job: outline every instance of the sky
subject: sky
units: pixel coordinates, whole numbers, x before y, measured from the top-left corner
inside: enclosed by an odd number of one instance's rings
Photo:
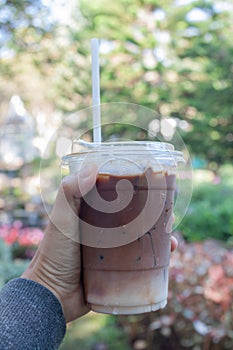
[[[45,6],[49,6],[51,10],[51,18],[52,20],[56,20],[63,24],[68,24],[70,20],[71,15],[74,8],[74,4],[78,2],[74,0],[42,0],[42,2]]]

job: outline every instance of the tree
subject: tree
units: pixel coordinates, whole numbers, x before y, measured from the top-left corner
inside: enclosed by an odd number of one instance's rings
[[[194,153],[207,160],[213,170],[225,162],[231,162],[233,157],[233,149],[232,145],[233,137],[233,112],[232,108],[233,80],[232,58],[233,52],[233,47],[231,39],[232,25],[232,5],[230,1],[225,2],[202,0],[204,1],[195,1],[185,6],[182,6],[172,13],[168,13],[166,26],[172,33],[169,48],[172,55],[173,63],[166,73],[166,87],[169,97],[166,102],[169,106],[171,116],[187,121],[189,125],[188,130],[182,133],[184,139]]]
[[[136,103],[148,107],[158,113],[162,118],[170,116],[193,154],[206,159],[211,168],[215,168],[221,164],[232,160],[232,142],[233,138],[232,121],[232,91],[232,60],[233,46],[231,41],[232,23],[232,0],[195,0],[191,1],[159,0],[121,0],[114,2],[103,0],[88,1],[78,0],[68,27],[60,26],[50,36],[47,31],[48,23],[44,26],[46,34],[34,45],[26,45],[21,57],[29,57],[30,64],[47,86],[46,99],[48,94],[52,104],[67,114],[91,105],[91,81],[90,38],[95,37],[102,38],[100,50],[101,76],[101,103],[116,101]],[[13,60],[7,62],[12,70]],[[149,127],[146,119],[145,128]],[[15,31],[20,34],[21,28]]]
[[[231,41],[232,21],[232,6],[231,1],[207,0],[188,1],[183,4],[173,0],[163,1],[138,0],[133,2],[126,0],[120,0],[116,3],[100,0],[93,2],[80,1],[78,15],[75,20],[75,24],[70,30],[71,48],[73,55],[66,66],[68,76],[72,76],[72,80],[66,79],[68,84],[62,86],[62,90],[69,99],[79,95],[79,102],[91,104],[90,61],[86,59],[90,56],[90,37],[106,38],[102,41],[102,50],[100,55],[101,67],[101,99],[103,103],[116,101],[137,103],[155,110],[163,117],[172,117],[188,146],[193,153],[207,160],[208,164],[215,170],[218,165],[232,160],[233,121],[232,100],[233,87],[232,82],[232,62],[233,46]]]
[[[58,54],[53,43],[56,28],[56,24],[50,17],[50,9],[40,0],[24,0],[20,1],[14,0],[0,0],[0,72],[1,78],[0,93],[1,111],[2,117],[6,112],[6,107],[12,95],[19,94],[29,108],[37,109],[43,105],[53,104],[51,102],[54,98],[53,89],[50,80],[51,64],[48,68],[48,62],[53,63]],[[40,60],[47,69],[46,74],[36,63]],[[51,53],[53,47],[53,54]]]
[[[1,23],[0,30],[0,39],[1,53],[7,49],[12,49],[15,51],[30,49],[34,45],[38,44],[42,36],[47,32],[51,30],[52,24],[51,22],[47,21],[49,11],[48,7],[44,6],[41,0],[24,0],[20,1],[14,0],[0,0],[0,13]]]

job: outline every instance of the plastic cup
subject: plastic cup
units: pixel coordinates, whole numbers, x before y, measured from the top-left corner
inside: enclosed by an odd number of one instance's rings
[[[90,192],[83,197],[79,214],[80,226],[80,235],[78,239],[82,246],[83,281],[86,301],[93,311],[112,314],[135,314],[153,311],[165,307],[167,300],[170,251],[171,245],[170,240],[172,228],[172,216],[176,186],[176,177],[178,165],[184,160],[181,152],[174,150],[173,145],[161,142],[109,142],[87,147],[74,147],[74,153],[65,156],[63,160],[69,167],[70,173],[79,173],[80,169],[90,163],[97,164],[96,184]]]

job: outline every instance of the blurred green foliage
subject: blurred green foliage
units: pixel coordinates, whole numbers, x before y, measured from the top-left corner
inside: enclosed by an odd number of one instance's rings
[[[229,190],[233,196],[233,191],[229,187],[220,185],[210,186],[203,185],[194,190],[191,204],[188,212],[180,227],[184,237],[192,241],[203,240],[209,237],[211,237],[225,241],[229,240],[233,238],[232,202],[232,197],[228,198]]]
[[[110,2],[106,0],[97,0],[90,2],[81,0],[76,2],[69,25],[59,23],[55,26],[49,15],[49,8],[41,7],[40,1],[24,1],[20,2],[16,1],[6,1],[4,7],[8,9],[1,18],[3,26],[1,32],[5,40],[1,53],[7,52],[7,55],[0,54],[0,71],[4,81],[0,88],[1,101],[7,100],[12,93],[19,93],[29,107],[61,110],[66,114],[91,105],[91,83],[90,38],[95,37],[101,38],[100,62],[101,68],[101,103],[116,101],[136,103],[150,108],[162,117],[171,116],[176,121],[178,130],[192,153],[207,160],[207,165],[216,172],[220,165],[233,159],[233,114],[232,105],[233,83],[233,67],[232,63],[233,47],[231,38],[233,18],[232,0],[198,0],[181,2],[173,0],[162,1],[140,0],[134,1],[120,0],[116,2]],[[4,34],[4,23],[9,20],[9,35]],[[23,51],[17,48],[22,41]],[[41,16],[41,11],[47,11],[47,15]],[[32,21],[24,19],[29,16]],[[41,21],[36,20],[39,15]]]
[[[123,350],[129,350],[130,348],[128,344],[127,334],[117,325],[117,318],[113,316],[93,313],[89,313],[89,314],[83,317],[69,325],[64,341],[60,348],[62,350],[96,350],[100,349],[107,350],[107,349],[116,350],[122,349]]]
[[[214,238],[233,245],[233,203],[232,201],[233,195],[232,174],[233,170],[231,166],[222,170],[222,176],[215,180],[219,183],[207,182],[200,182],[195,184],[190,205],[187,213],[185,217],[178,227],[184,237],[189,241],[198,241],[210,238]]]
[[[1,27],[0,44],[2,49],[7,47],[12,49],[19,53],[25,50],[31,50],[33,46],[39,45],[40,40],[50,31],[53,29],[53,24],[47,20],[49,14],[49,10],[41,0],[25,0],[21,1],[15,0],[0,0],[0,17]]]
[[[4,242],[1,238],[0,241],[0,287],[4,286],[5,283],[12,279],[20,276],[26,268],[28,264],[28,261],[19,259],[18,260],[14,260],[12,255],[12,251],[10,246],[4,243]]]

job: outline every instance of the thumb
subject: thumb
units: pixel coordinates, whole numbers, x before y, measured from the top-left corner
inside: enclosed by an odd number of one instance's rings
[[[57,195],[50,218],[51,222],[55,228],[65,235],[74,240],[79,242],[78,232],[79,220],[78,215],[82,196],[89,192],[94,185],[96,180],[97,166],[95,165],[87,165],[83,166],[79,173],[70,175],[64,178],[60,187],[58,191]]]

